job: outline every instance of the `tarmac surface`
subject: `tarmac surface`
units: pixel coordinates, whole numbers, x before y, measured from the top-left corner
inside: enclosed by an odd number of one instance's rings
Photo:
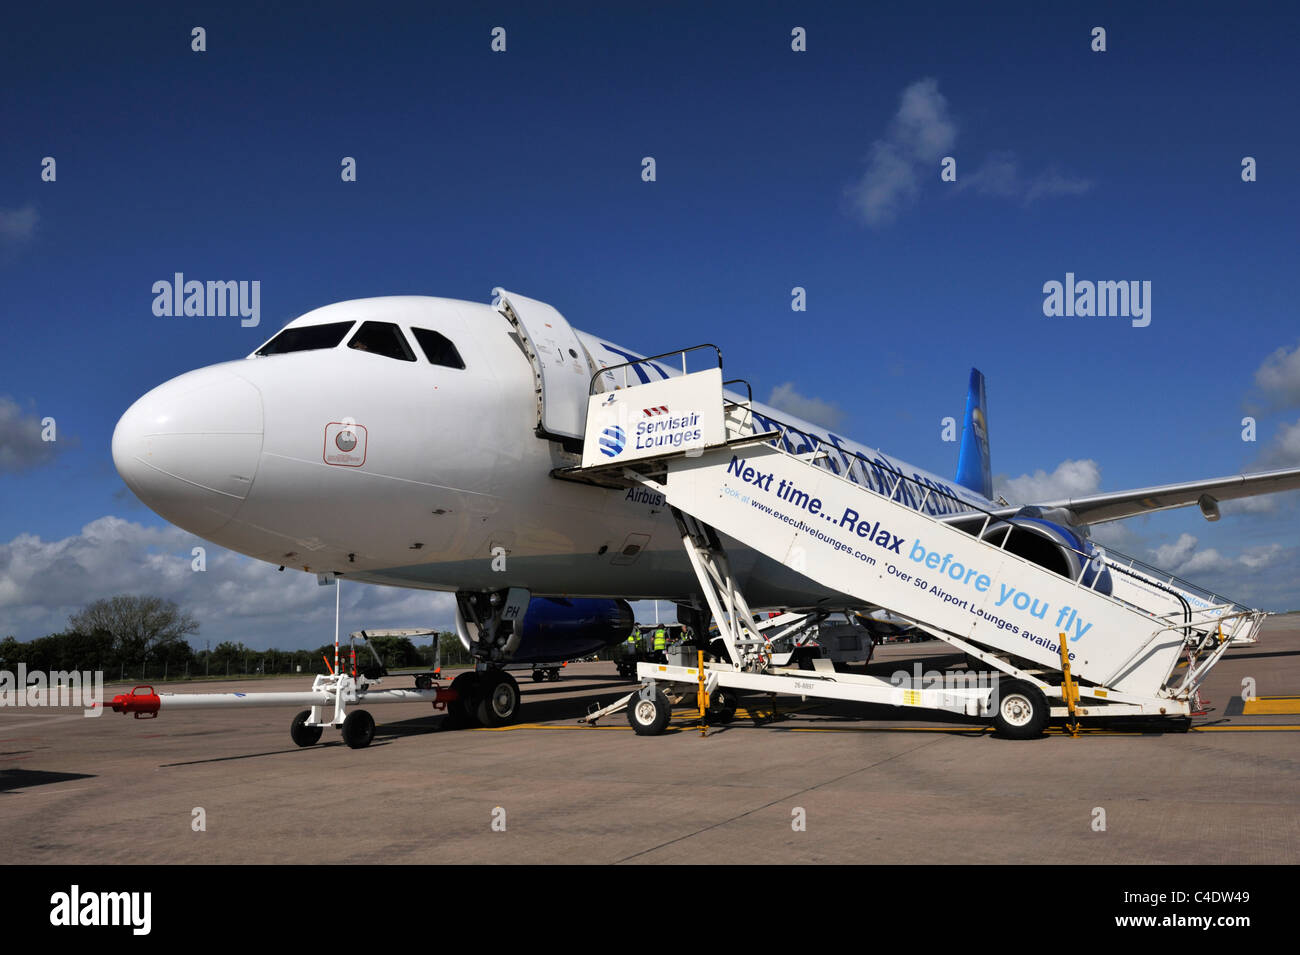
[[[288,738],[295,707],[165,711],[152,721],[110,713],[88,720],[79,709],[0,709],[0,835],[9,863],[681,863],[932,863],[1229,864],[1293,863],[1300,859],[1300,616],[1270,618],[1257,645],[1231,649],[1202,689],[1212,709],[1185,734],[1130,727],[1014,742],[975,722],[930,714],[904,721],[896,708],[776,702],[787,718],[759,725],[743,714],[703,736],[684,705],[663,737],[637,737],[621,713],[592,728],[576,723],[594,701],[609,703],[632,688],[609,663],[569,665],[558,682],[535,683],[522,671],[523,724],[497,730],[447,730],[427,703],[371,707],[379,726],[371,747],[352,751],[328,728],[318,745],[300,750]],[[959,664],[950,647],[934,642],[881,646],[871,672]],[[311,680],[299,677],[247,682],[175,684],[160,691],[307,690]],[[1242,702],[1249,680],[1261,701]],[[766,696],[744,701],[765,712]],[[399,675],[384,685],[409,686]]]

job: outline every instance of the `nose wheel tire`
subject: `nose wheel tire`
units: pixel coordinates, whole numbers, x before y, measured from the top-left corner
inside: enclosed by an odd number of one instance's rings
[[[1048,723],[1049,712],[1046,698],[1034,685],[1020,680],[999,680],[996,691],[994,722],[995,729],[1004,736],[1014,739],[1029,739],[1041,736]]]
[[[504,670],[497,670],[481,675],[478,688],[475,713],[478,720],[484,727],[498,727],[513,723],[517,718],[520,700],[520,690],[514,678]]]
[[[375,731],[375,722],[372,716],[365,710],[355,710],[347,715],[342,726],[342,737],[347,746],[354,749],[364,748],[370,745]]]
[[[649,699],[639,694],[632,699],[627,708],[628,720],[637,735],[659,735],[664,731],[671,717],[671,705],[664,694],[656,688]]]
[[[310,726],[305,723],[311,716],[311,710],[303,710],[294,717],[291,726],[291,737],[294,743],[300,747],[308,747],[318,742],[322,734],[322,726]]]

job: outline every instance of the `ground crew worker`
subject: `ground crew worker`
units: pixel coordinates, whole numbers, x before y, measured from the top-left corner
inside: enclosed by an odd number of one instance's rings
[[[656,653],[662,653],[666,650],[668,641],[666,631],[663,626],[658,626],[654,632],[653,643],[653,648]]]

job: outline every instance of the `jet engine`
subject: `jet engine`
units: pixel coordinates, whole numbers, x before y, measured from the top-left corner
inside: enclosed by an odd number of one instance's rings
[[[534,597],[529,602],[523,621],[523,634],[508,661],[512,663],[542,663],[573,659],[593,653],[606,646],[626,639],[634,626],[634,615],[629,603],[620,599]]]
[[[1087,538],[1087,529],[1073,524],[1067,512],[1060,509],[1047,510],[1034,506],[1025,506],[1005,521],[991,525],[984,534],[984,539],[1030,562],[1081,583],[1085,587],[1106,595],[1112,594],[1112,581],[1102,550]]]

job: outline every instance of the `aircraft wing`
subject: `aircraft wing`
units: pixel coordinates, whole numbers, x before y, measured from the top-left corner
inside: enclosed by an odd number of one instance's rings
[[[1113,521],[1156,511],[1198,504],[1205,497],[1217,502],[1300,488],[1300,467],[1172,484],[1035,503],[1039,508],[1067,508],[1081,525]],[[993,511],[996,517],[1009,517],[1017,511],[1019,507],[1007,507]],[[957,522],[963,520],[960,515],[948,521]]]
[[[1300,467],[1249,474],[1241,474],[1205,480],[1172,484],[1127,491],[1103,493],[1051,502],[1040,506],[1069,508],[1081,522],[1087,524],[1112,521],[1155,511],[1197,504],[1206,494],[1216,502],[1300,488]]]

